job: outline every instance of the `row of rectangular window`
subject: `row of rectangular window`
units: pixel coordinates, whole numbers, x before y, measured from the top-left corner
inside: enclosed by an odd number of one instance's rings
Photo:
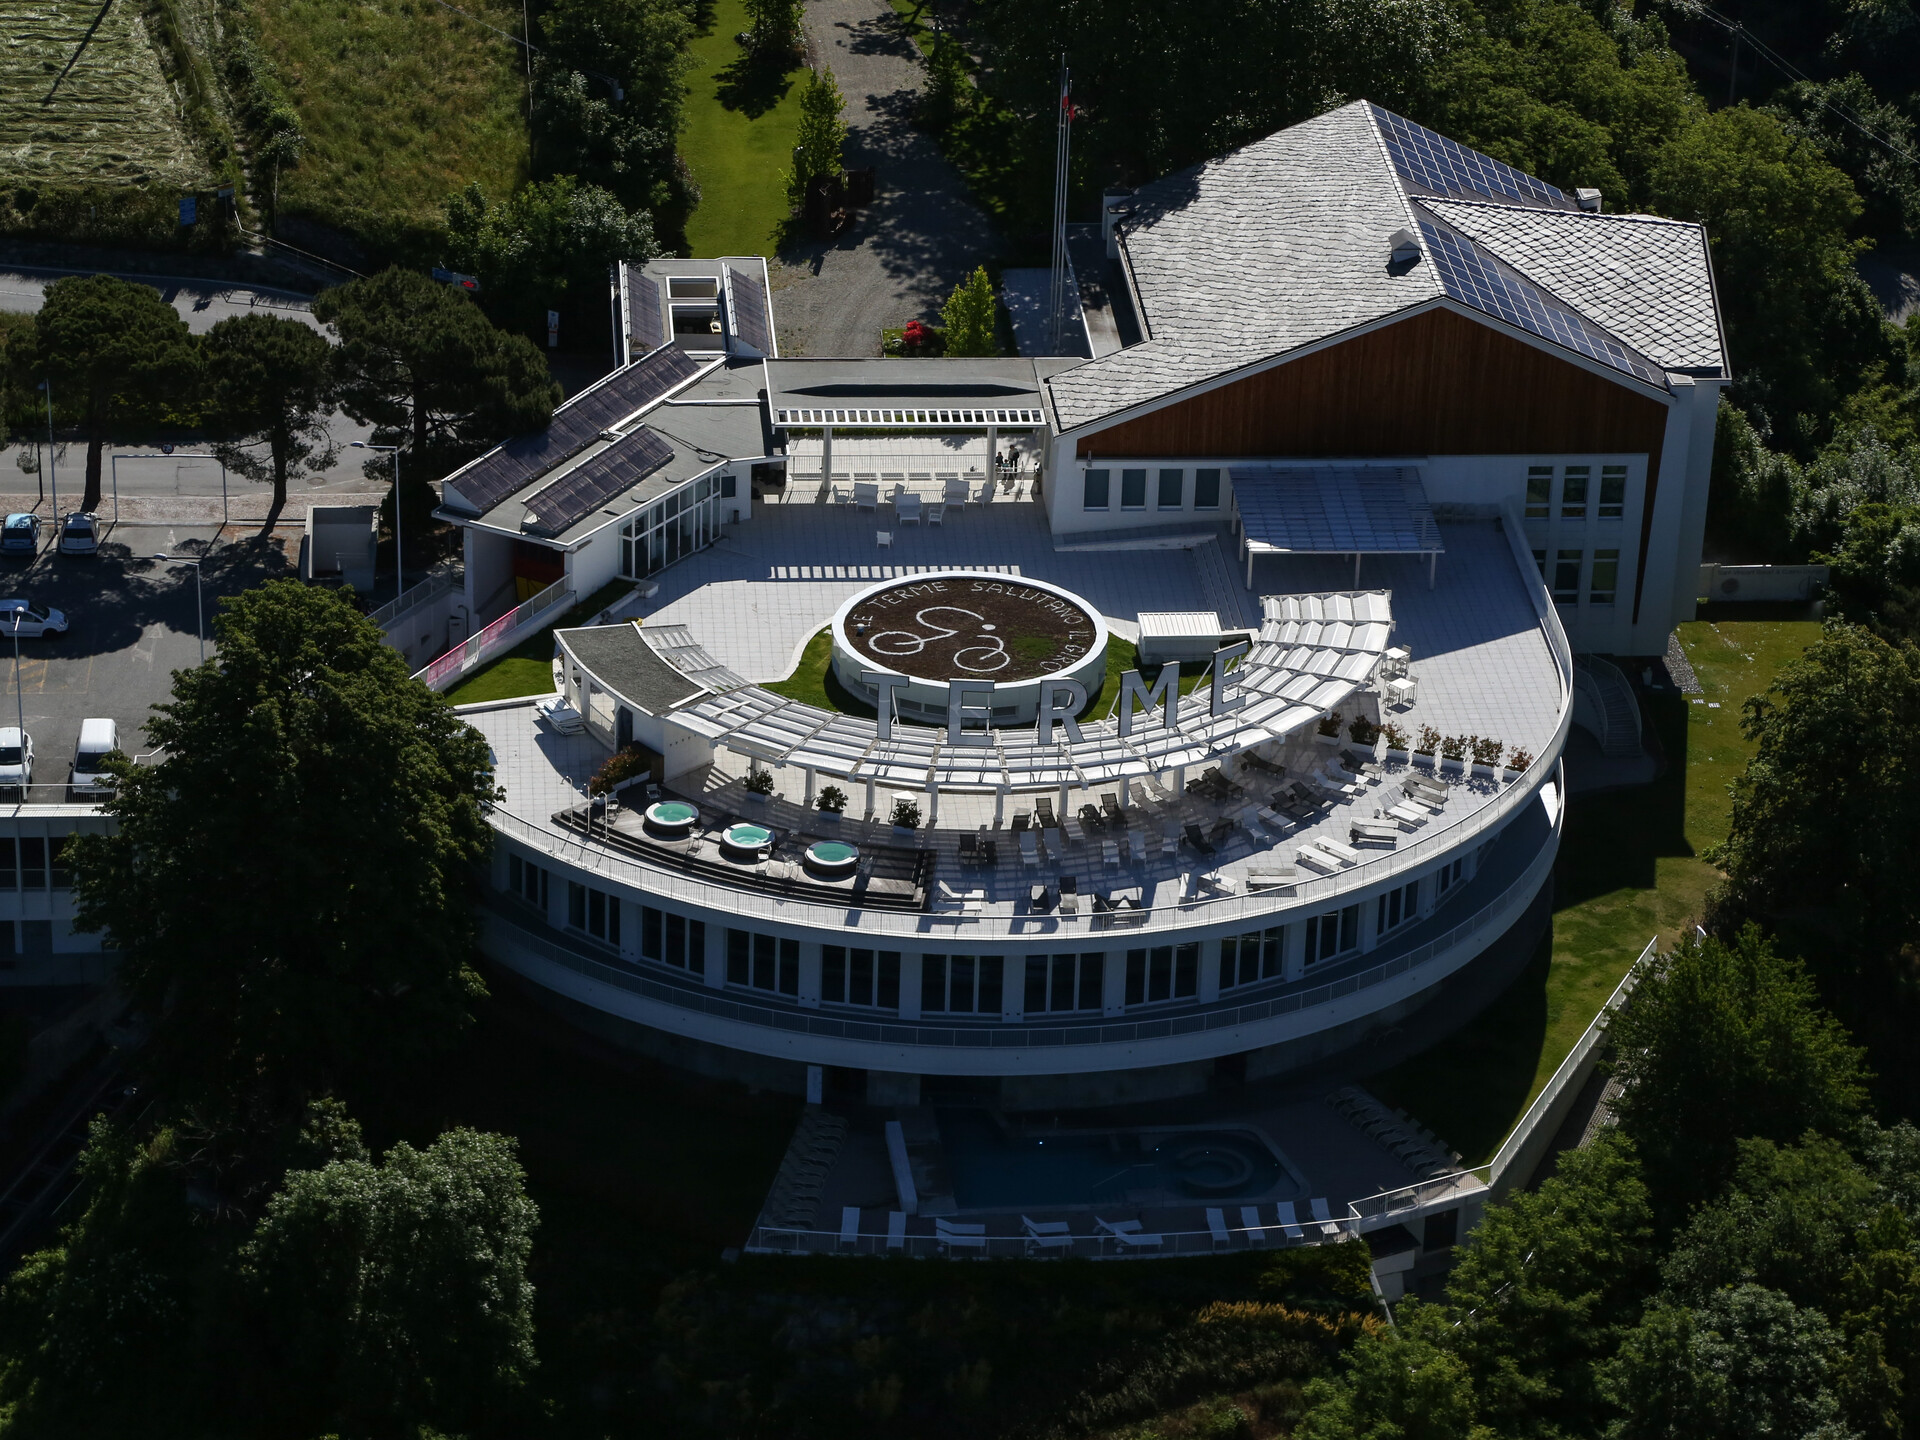
[[[1569,465],[1562,468],[1559,477],[1559,518],[1564,521],[1583,521],[1588,518],[1590,495],[1593,500],[1593,515],[1602,520],[1623,518],[1628,468],[1624,465],[1602,465],[1597,495],[1593,493],[1591,465]],[[1527,519],[1549,520],[1554,512],[1555,466],[1543,465],[1528,467],[1525,513]]]
[[[736,496],[736,478],[732,474],[703,478],[660,499],[626,522],[622,528],[622,575],[628,578],[642,578],[713,542],[726,518],[721,514],[720,500]]]
[[[1596,606],[1610,606],[1616,603],[1619,583],[1620,549],[1614,548],[1590,551],[1591,565],[1587,565],[1588,553],[1578,549],[1563,548],[1555,551],[1550,572],[1547,549],[1536,549],[1532,552],[1541,576],[1550,586],[1556,604],[1572,605],[1579,604],[1583,569],[1587,575],[1587,603]]]
[[[72,884],[67,848],[72,836],[58,838],[22,837],[15,839],[0,839],[0,890],[23,889],[29,890],[70,889]]]
[[[1154,490],[1155,508],[1164,511],[1182,511],[1186,509],[1186,470],[1179,468],[1158,469]],[[1083,509],[1087,511],[1106,511],[1112,508],[1112,470],[1105,468],[1089,468],[1084,475]],[[1149,470],[1143,467],[1121,469],[1119,506],[1121,510],[1143,511],[1147,509]],[[1192,508],[1196,510],[1218,510],[1221,505],[1221,469],[1201,468],[1194,471]]]
[[[727,933],[727,983],[795,997],[799,995],[800,941],[728,928]]]

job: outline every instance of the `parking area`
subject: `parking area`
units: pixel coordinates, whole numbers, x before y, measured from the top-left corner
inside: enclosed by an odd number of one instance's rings
[[[172,670],[195,666],[200,656],[194,565],[162,563],[150,558],[159,553],[199,557],[210,653],[211,622],[218,599],[294,570],[299,540],[285,530],[269,536],[224,534],[214,545],[215,527],[126,524],[107,528],[98,556],[57,556],[48,533],[35,558],[0,558],[0,598],[23,597],[63,612],[70,625],[65,634],[20,641],[17,672],[10,638],[0,633],[0,726],[14,726],[22,715],[35,752],[33,802],[63,802],[82,720],[107,717],[117,722],[121,747],[131,755],[147,749],[142,729],[151,708],[170,692]]]

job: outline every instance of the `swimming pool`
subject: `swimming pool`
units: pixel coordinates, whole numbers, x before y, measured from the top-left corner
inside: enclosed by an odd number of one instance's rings
[[[1130,1203],[1159,1204],[1252,1199],[1293,1193],[1295,1186],[1284,1164],[1256,1134],[1241,1130],[1144,1130],[1082,1131],[1030,1136],[1010,1136],[986,1112],[943,1108],[937,1115],[957,1203],[962,1209],[1006,1209]]]

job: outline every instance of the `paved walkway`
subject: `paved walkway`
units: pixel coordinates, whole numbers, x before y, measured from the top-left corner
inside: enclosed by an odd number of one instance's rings
[[[879,355],[881,330],[917,318],[932,320],[959,280],[999,249],[999,237],[985,215],[971,202],[964,180],[941,154],[933,138],[913,126],[913,110],[923,74],[917,52],[885,0],[808,0],[807,18],[815,60],[831,68],[846,98],[850,134],[843,153],[849,168],[877,167],[877,197],[841,235],[828,242],[807,241],[789,248],[773,266],[773,303],[782,354],[828,356]]]

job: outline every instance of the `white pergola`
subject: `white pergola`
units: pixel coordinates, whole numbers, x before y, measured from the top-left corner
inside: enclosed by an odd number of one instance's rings
[[[1247,568],[1247,585],[1252,589],[1254,556],[1261,554],[1352,555],[1354,562],[1354,586],[1358,589],[1362,554],[1425,554],[1429,560],[1429,589],[1434,585],[1438,556],[1445,548],[1416,466],[1373,465],[1324,467],[1232,467],[1235,514]]]

